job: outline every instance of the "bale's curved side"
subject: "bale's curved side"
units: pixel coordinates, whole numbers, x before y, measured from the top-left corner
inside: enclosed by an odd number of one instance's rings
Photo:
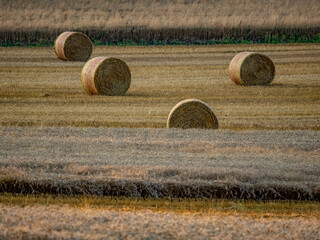
[[[275,74],[275,67],[271,59],[267,56],[263,54],[251,52],[241,52],[234,57],[230,63],[229,68],[229,76],[233,82],[239,85],[266,85],[271,83],[274,78]]]
[[[85,34],[78,32],[64,32],[56,39],[55,44],[55,52],[58,57],[63,60],[70,61],[85,61],[91,56],[92,50],[92,45],[91,41]]]
[[[176,104],[172,109],[169,114],[167,122],[167,128],[178,128],[187,129],[191,128],[210,129],[216,129],[219,127],[217,118],[213,110],[208,104],[201,100],[197,99],[186,99]]]
[[[68,61],[67,57],[65,56],[64,49],[64,45],[66,38],[70,36],[70,35],[74,33],[75,32],[71,32],[67,31],[59,35],[57,39],[55,40],[54,47],[55,52],[59,59]]]
[[[131,83],[131,75],[130,70],[126,63],[120,59],[114,58],[100,57],[95,58],[87,62],[83,68],[81,76],[82,84],[85,90],[90,94],[113,95],[124,95],[130,87]]]
[[[241,78],[240,73],[240,68],[244,59],[250,54],[252,54],[249,52],[242,52],[234,56],[234,57],[231,61],[229,67],[229,75],[232,81],[238,85],[242,85],[244,84]]]
[[[99,93],[95,86],[94,78],[95,72],[100,63],[105,59],[107,58],[105,57],[97,57],[88,61],[84,66],[81,73],[81,80],[84,90],[89,94],[95,95]]]

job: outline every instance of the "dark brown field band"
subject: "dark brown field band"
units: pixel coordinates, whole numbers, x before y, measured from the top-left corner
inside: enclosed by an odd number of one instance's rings
[[[75,32],[65,32],[58,36],[58,37],[55,42],[54,47],[56,55],[62,60],[64,60],[68,61],[67,57],[65,56],[64,49],[64,45],[65,41],[68,37],[74,33]]]
[[[270,185],[263,184],[261,185],[241,185],[236,183],[232,184],[195,184],[167,183],[169,182],[162,183],[128,180],[123,181],[117,180],[95,181],[97,180],[68,180],[58,183],[51,179],[47,179],[35,181],[29,180],[4,178],[0,182],[0,193],[38,194],[79,195],[84,195],[113,196],[118,197],[122,196],[129,197],[156,198],[211,198],[234,199],[257,200],[281,200],[320,201],[320,189],[304,189],[300,187],[285,187],[276,184]]]

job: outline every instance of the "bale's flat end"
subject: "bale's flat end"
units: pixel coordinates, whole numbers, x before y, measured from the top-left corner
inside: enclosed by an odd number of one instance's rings
[[[187,99],[178,103],[174,106],[169,114],[167,122],[167,128],[175,128],[190,129],[194,128],[201,129],[216,129],[219,127],[217,118],[212,108],[208,104],[201,100],[197,99]]]

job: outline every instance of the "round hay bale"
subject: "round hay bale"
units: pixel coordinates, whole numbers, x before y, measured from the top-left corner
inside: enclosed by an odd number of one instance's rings
[[[81,78],[82,84],[86,92],[90,94],[111,95],[124,95],[129,88],[131,83],[131,75],[130,70],[126,63],[119,59],[111,57],[112,58],[104,57],[97,57],[88,61],[84,66],[81,73]]]
[[[71,61],[85,61],[91,56],[92,50],[92,43],[90,39],[84,34],[79,32],[65,32],[61,34],[60,34],[56,40],[55,41],[54,47],[56,55],[62,60]]]
[[[241,52],[234,57],[230,63],[229,68],[229,75],[233,82],[239,85],[266,85],[271,83],[274,78],[275,74],[275,66],[270,58],[263,54],[251,52]]]
[[[178,103],[174,106],[169,114],[167,122],[167,128],[178,128],[187,129],[191,128],[210,129],[218,129],[218,121],[216,116],[212,108],[208,104],[201,100],[197,99],[187,99]]]

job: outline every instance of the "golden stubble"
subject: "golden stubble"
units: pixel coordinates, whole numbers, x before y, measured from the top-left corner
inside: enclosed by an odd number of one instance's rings
[[[236,216],[260,218],[295,218],[299,217],[308,218],[315,218],[320,219],[320,204],[316,202],[302,201],[290,201],[286,200],[280,201],[254,201],[219,199],[178,199],[159,198],[161,199],[147,198],[117,197],[84,196],[68,196],[44,194],[40,195],[31,195],[11,194],[7,193],[0,196],[0,203],[9,206],[15,206],[28,207],[43,205],[48,206],[53,205],[71,208],[79,208],[85,210],[102,210],[131,211],[143,211],[150,210],[154,212],[171,212],[179,214],[183,214],[203,216],[208,216],[212,215],[219,216]]]
[[[280,130],[299,129],[308,129],[319,130],[319,97],[320,49],[318,44],[300,44],[296,45],[250,45],[155,47],[94,47],[93,57],[101,55],[120,58],[126,62],[131,69],[132,81],[129,91],[123,96],[88,96],[82,87],[80,74],[84,63],[63,62],[56,58],[51,48],[2,48],[0,59],[0,90],[1,112],[0,121],[2,126],[30,126],[127,127],[154,127],[165,128],[169,112],[176,103],[186,98],[196,98],[205,101],[214,109],[221,129],[276,129]],[[242,51],[257,51],[266,54],[274,61],[276,69],[275,79],[270,86],[236,86],[228,77],[228,66],[235,53]]]

